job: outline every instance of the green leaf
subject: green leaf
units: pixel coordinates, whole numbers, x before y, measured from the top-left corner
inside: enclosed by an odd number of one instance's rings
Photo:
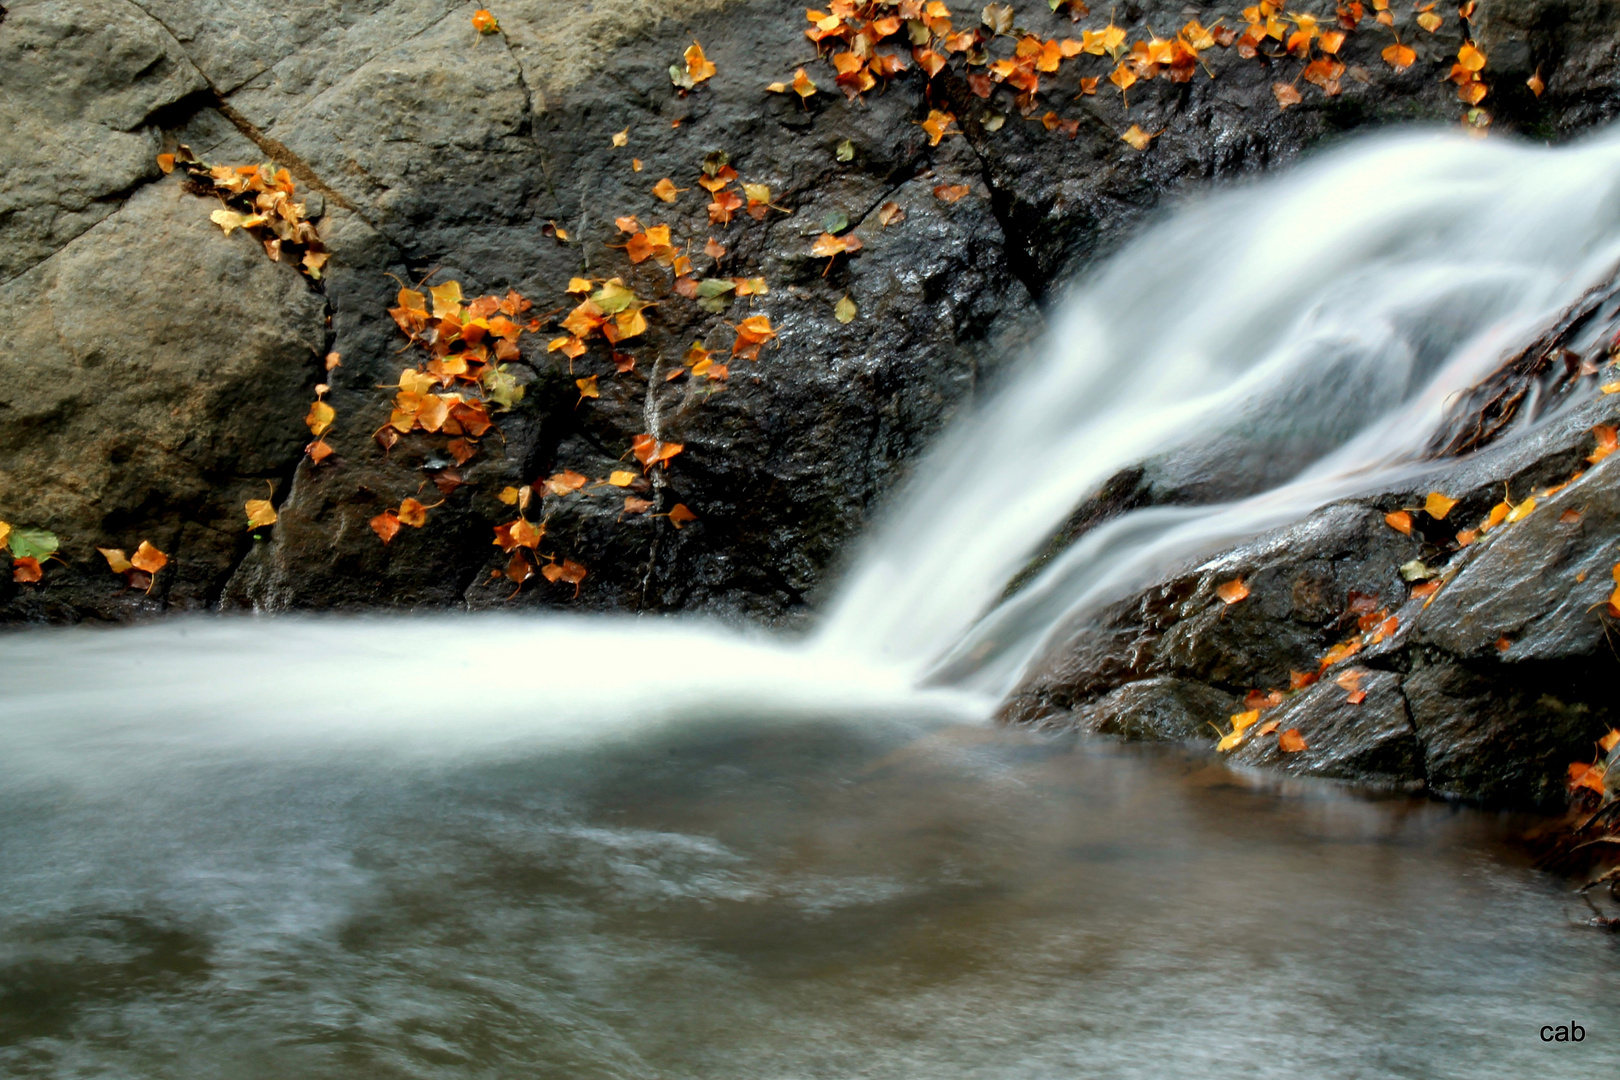
[[[835,210],[826,214],[823,219],[824,231],[834,234],[838,234],[849,227],[849,217],[843,210]]]
[[[635,293],[624,285],[617,279],[611,279],[603,284],[590,298],[606,314],[617,314],[627,309],[636,299]]]
[[[670,77],[674,85],[683,89],[693,89],[695,85],[687,73],[685,64],[678,63],[670,66],[669,71]]]
[[[729,279],[721,278],[709,278],[698,281],[697,292],[699,306],[704,310],[714,314],[724,311],[731,299],[730,295],[736,288],[735,283]]]
[[[837,161],[847,162],[852,161],[855,153],[853,144],[851,140],[845,139],[837,145],[835,153]]]
[[[34,528],[14,528],[9,534],[9,545],[14,558],[34,558],[42,561],[56,553],[59,548],[59,538],[53,533],[47,530]]]
[[[846,295],[836,303],[834,310],[835,318],[842,324],[847,324],[854,320],[857,313],[857,305]]]
[[[481,379],[490,400],[503,409],[509,409],[518,401],[522,400],[526,388],[518,383],[506,363],[485,369]]]

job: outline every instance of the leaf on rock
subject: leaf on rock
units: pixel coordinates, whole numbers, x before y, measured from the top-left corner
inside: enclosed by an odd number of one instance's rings
[[[668,513],[668,520],[676,529],[680,529],[684,523],[697,520],[697,516],[682,503],[677,503]]]
[[[1412,533],[1413,518],[1409,512],[1402,510],[1386,514],[1384,520],[1389,527],[1409,537]]]
[[[493,34],[499,32],[500,28],[495,16],[489,11],[484,9],[480,9],[474,12],[471,19],[474,29],[482,35]]]
[[[42,577],[42,568],[39,560],[33,557],[16,557],[13,562],[13,580],[17,583],[38,583]]]
[[[1159,133],[1148,133],[1133,123],[1128,130],[1121,135],[1121,140],[1140,151],[1147,149],[1152,140],[1157,137]]]
[[[1408,46],[1396,42],[1382,50],[1381,57],[1398,73],[1402,72],[1411,66],[1416,60],[1416,52]]]
[[[246,501],[244,508],[247,518],[247,530],[252,530],[272,525],[277,521],[278,517],[270,499],[254,499]]]
[[[1427,514],[1437,520],[1443,520],[1455,506],[1457,501],[1439,492],[1430,492],[1425,500],[1424,509]]]
[[[143,539],[129,560],[134,568],[153,575],[169,562],[168,556]]]
[[[1278,735],[1278,748],[1285,753],[1298,753],[1307,749],[1307,744],[1297,728],[1291,728]]]
[[[1241,577],[1227,582],[1217,587],[1215,593],[1228,607],[1250,596],[1250,590]]]
[[[856,305],[846,294],[836,304],[834,308],[834,314],[837,321],[842,324],[848,324],[856,317],[857,311]]]
[[[60,542],[56,534],[44,529],[30,528],[8,528],[9,544],[13,556],[20,559],[46,560],[59,550]]]
[[[107,561],[110,570],[115,574],[122,574],[131,569],[132,564],[122,549],[97,548]]]

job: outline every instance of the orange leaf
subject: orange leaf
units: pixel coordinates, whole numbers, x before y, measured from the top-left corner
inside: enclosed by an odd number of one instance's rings
[[[1603,779],[1605,771],[1597,765],[1577,762],[1568,766],[1568,784],[1571,792],[1584,788],[1590,789],[1601,795],[1605,794]]]
[[[1320,677],[1320,673],[1290,671],[1290,689],[1295,690],[1300,690],[1316,682]]]
[[[920,124],[930,137],[930,146],[936,146],[947,134],[958,133],[951,129],[951,125],[955,123],[956,117],[951,112],[931,109],[926,120]]]
[[[934,187],[933,192],[936,198],[947,203],[954,203],[969,194],[972,189],[967,185],[948,185],[942,184]]]
[[[1266,722],[1256,730],[1258,735],[1262,736],[1271,734],[1276,731],[1280,725],[1280,721],[1273,719]]]
[[[381,539],[386,546],[400,530],[401,523],[396,513],[391,509],[370,519],[370,526]]]
[[[39,560],[33,557],[20,557],[13,560],[13,580],[17,583],[38,583],[42,577],[42,569]]]
[[[675,528],[680,529],[685,522],[697,520],[697,516],[682,503],[677,503],[667,515],[670,522]]]
[[[514,583],[520,586],[532,576],[534,572],[531,564],[522,550],[518,549],[513,552],[504,572],[506,577]]]
[[[1413,520],[1411,514],[1403,510],[1389,513],[1385,515],[1384,520],[1390,527],[1403,534],[1410,536],[1412,532],[1412,526]]]
[[[678,194],[687,189],[680,189],[675,186],[671,179],[666,177],[660,180],[652,189],[652,193],[661,200],[667,203],[673,203],[677,200]]]
[[[1457,62],[1470,72],[1479,72],[1486,64],[1486,55],[1471,43],[1465,42],[1459,49],[1457,55]]]
[[[499,25],[494,15],[488,10],[480,9],[474,12],[471,21],[474,28],[481,34],[492,34],[499,31]]]
[[[654,505],[652,501],[632,496],[625,496],[622,513],[626,514],[635,515],[647,512]]]
[[[588,481],[588,477],[570,470],[563,470],[548,478],[544,483],[545,492],[557,496],[565,496],[583,488]]]
[[[1297,728],[1291,728],[1278,735],[1278,748],[1285,753],[1298,753],[1307,749],[1307,745]]]
[[[1382,58],[1398,73],[1404,71],[1416,61],[1416,54],[1413,49],[1398,42],[1385,48],[1382,52]]]
[[[1215,591],[1217,596],[1228,606],[1237,603],[1250,595],[1250,590],[1240,577],[1219,586]]]
[[[1272,87],[1273,92],[1279,104],[1280,110],[1284,110],[1289,106],[1300,103],[1302,98],[1299,92],[1293,85],[1282,82],[1275,82]]]
[[[1597,463],[1614,452],[1620,445],[1620,438],[1615,427],[1607,425],[1599,425],[1591,429],[1597,443],[1596,448],[1593,453],[1585,459],[1590,463]]]
[[[130,564],[135,568],[154,575],[159,570],[169,561],[167,556],[144,539],[130,558]]]
[[[1539,73],[1539,67],[1525,83],[1535,97],[1539,98],[1545,90],[1545,85]]]
[[[1150,133],[1143,130],[1137,125],[1133,124],[1126,132],[1121,135],[1121,140],[1126,142],[1134,148],[1140,151],[1146,149],[1152,141],[1160,133]]]
[[[700,45],[695,40],[692,45],[686,49],[683,55],[686,63],[686,73],[691,82],[695,84],[705,81],[714,76],[717,70],[715,66],[706,58]]]
[[[1430,492],[1426,499],[1424,507],[1426,514],[1438,520],[1443,520],[1455,505],[1457,501],[1446,496],[1439,492]]]
[[[1612,729],[1599,739],[1600,748],[1607,753],[1613,751],[1616,745],[1620,745],[1620,729]]]

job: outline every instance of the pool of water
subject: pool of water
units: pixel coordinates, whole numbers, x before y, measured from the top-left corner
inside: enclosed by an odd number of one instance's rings
[[[172,756],[162,769],[107,770],[103,777],[0,766],[0,1075],[20,1077],[329,1078],[630,1078],[1459,1077],[1595,1077],[1620,1060],[1620,939],[1578,926],[1586,913],[1564,881],[1537,873],[1511,843],[1515,821],[1423,800],[1242,775],[1193,753],[938,724],[842,720],[764,726],[734,720],[499,756],[391,759],[340,748],[300,757]],[[1587,1033],[1582,1043],[1543,1043],[1541,1026],[1576,1023]]]

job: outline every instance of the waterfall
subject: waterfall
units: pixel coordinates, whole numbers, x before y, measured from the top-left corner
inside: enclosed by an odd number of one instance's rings
[[[1119,252],[1061,299],[1048,340],[992,402],[945,432],[853,559],[840,589],[809,640],[791,644],[684,619],[464,617],[172,622],[111,633],[79,630],[12,636],[0,682],[0,708],[13,752],[67,753],[76,738],[72,722],[31,723],[38,716],[115,717],[131,730],[184,717],[231,717],[230,725],[196,719],[183,738],[274,740],[291,723],[315,733],[406,744],[452,718],[471,742],[635,727],[671,716],[766,709],[771,715],[855,709],[952,709],[985,716],[1059,627],[1178,562],[1294,519],[1343,496],[1393,482],[1417,469],[1448,403],[1612,270],[1620,253],[1620,138],[1610,133],[1561,150],[1439,132],[1365,138],[1275,177],[1184,205]],[[1125,513],[1090,531],[1009,596],[1007,586],[1079,504],[1122,468],[1143,462],[1213,496]]]
[[[1416,471],[1451,399],[1486,375],[1591,287],[1608,279],[1620,255],[1620,139],[1611,134],[1558,150],[1444,132],[1364,139],[1276,178],[1190,204],[1136,239],[1063,301],[1044,350],[999,399],[946,434],[852,569],[820,630],[819,645],[901,667],[916,681],[944,681],[996,699],[1005,694],[1056,628],[1186,558],[1299,519],[1330,501],[1386,485]],[[1166,473],[1212,470],[1238,497],[1198,505],[1140,509],[1095,528],[1002,603],[1006,586],[1076,506],[1122,468],[1147,460]]]

